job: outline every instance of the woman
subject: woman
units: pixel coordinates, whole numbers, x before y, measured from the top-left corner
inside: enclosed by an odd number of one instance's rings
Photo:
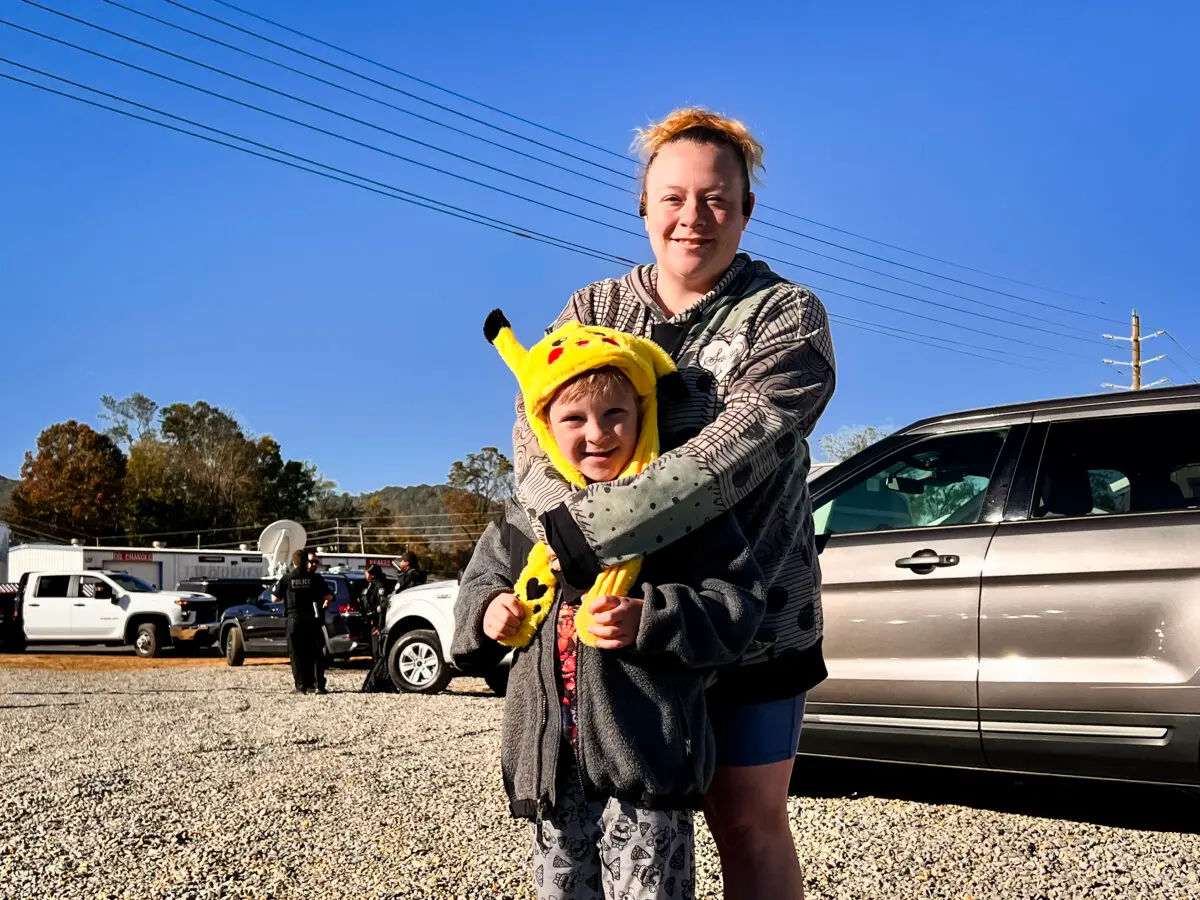
[[[663,455],[642,474],[620,484],[573,490],[541,454],[520,411],[514,439],[519,498],[541,526],[568,583],[586,589],[601,567],[648,553],[683,536],[726,509],[733,508],[770,589],[768,613],[754,646],[739,666],[722,672],[711,698],[718,767],[705,801],[706,819],[720,852],[726,898],[803,898],[803,881],[787,817],[787,798],[806,692],[827,676],[821,653],[820,583],[807,478],[810,459],[806,440],[834,391],[834,358],[825,309],[813,294],[737,251],[755,204],[750,178],[761,166],[762,148],[741,123],[698,109],[684,109],[638,133],[646,160],[640,206],[656,261],[623,277],[591,284],[575,294],[554,326],[571,319],[612,327],[656,340],[675,358],[687,389],[665,399],[661,422]]]

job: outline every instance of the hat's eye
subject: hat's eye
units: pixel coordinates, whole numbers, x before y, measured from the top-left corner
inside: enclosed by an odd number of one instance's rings
[[[565,343],[566,339],[564,338],[560,338],[553,342],[551,346],[554,347],[560,347]]]
[[[577,346],[582,347],[589,345],[590,341],[584,340],[575,342]]]

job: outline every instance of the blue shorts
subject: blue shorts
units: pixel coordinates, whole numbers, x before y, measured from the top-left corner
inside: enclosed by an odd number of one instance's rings
[[[777,701],[720,708],[711,711],[716,745],[716,764],[722,766],[744,767],[765,765],[793,759],[797,753],[806,696],[802,694],[795,697]]]

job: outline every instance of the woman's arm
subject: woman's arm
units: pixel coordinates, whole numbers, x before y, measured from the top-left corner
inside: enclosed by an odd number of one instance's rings
[[[646,562],[668,574],[655,585],[645,583],[641,586],[642,606],[638,632],[632,650],[640,654],[667,654],[689,667],[715,667],[738,661],[754,637],[765,613],[765,589],[761,571],[753,559],[747,541],[733,514],[727,514],[697,529],[688,539]],[[684,581],[679,578],[700,570],[705,576]]]
[[[724,408],[715,420],[680,447],[663,455],[638,476],[617,483],[596,485],[572,493],[540,517],[547,541],[558,557],[565,581],[579,588],[591,585],[601,568],[649,553],[675,541],[733,507],[775,472],[809,435],[834,392],[835,373],[826,312],[819,300],[804,288],[788,284],[765,302],[747,336],[750,350],[726,384]]]

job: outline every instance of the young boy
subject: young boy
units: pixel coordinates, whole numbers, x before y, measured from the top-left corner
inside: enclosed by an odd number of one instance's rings
[[[633,578],[610,578],[605,584],[630,584],[624,595],[590,593],[586,598],[547,572],[529,578],[538,545],[528,514],[510,502],[501,521],[487,527],[463,576],[455,608],[454,661],[463,671],[488,671],[515,645],[507,692],[500,761],[512,815],[530,819],[538,900],[686,898],[694,897],[693,810],[699,808],[714,771],[715,748],[703,697],[714,667],[737,661],[753,637],[765,610],[760,575],[735,520],[728,513],[661,551],[620,567]],[[531,424],[565,478],[578,486],[613,480],[657,455],[656,394],[658,377],[674,370],[663,351],[648,341],[608,329],[570,324],[547,336],[527,353],[516,344],[503,317],[494,312],[485,331],[518,374]]]

